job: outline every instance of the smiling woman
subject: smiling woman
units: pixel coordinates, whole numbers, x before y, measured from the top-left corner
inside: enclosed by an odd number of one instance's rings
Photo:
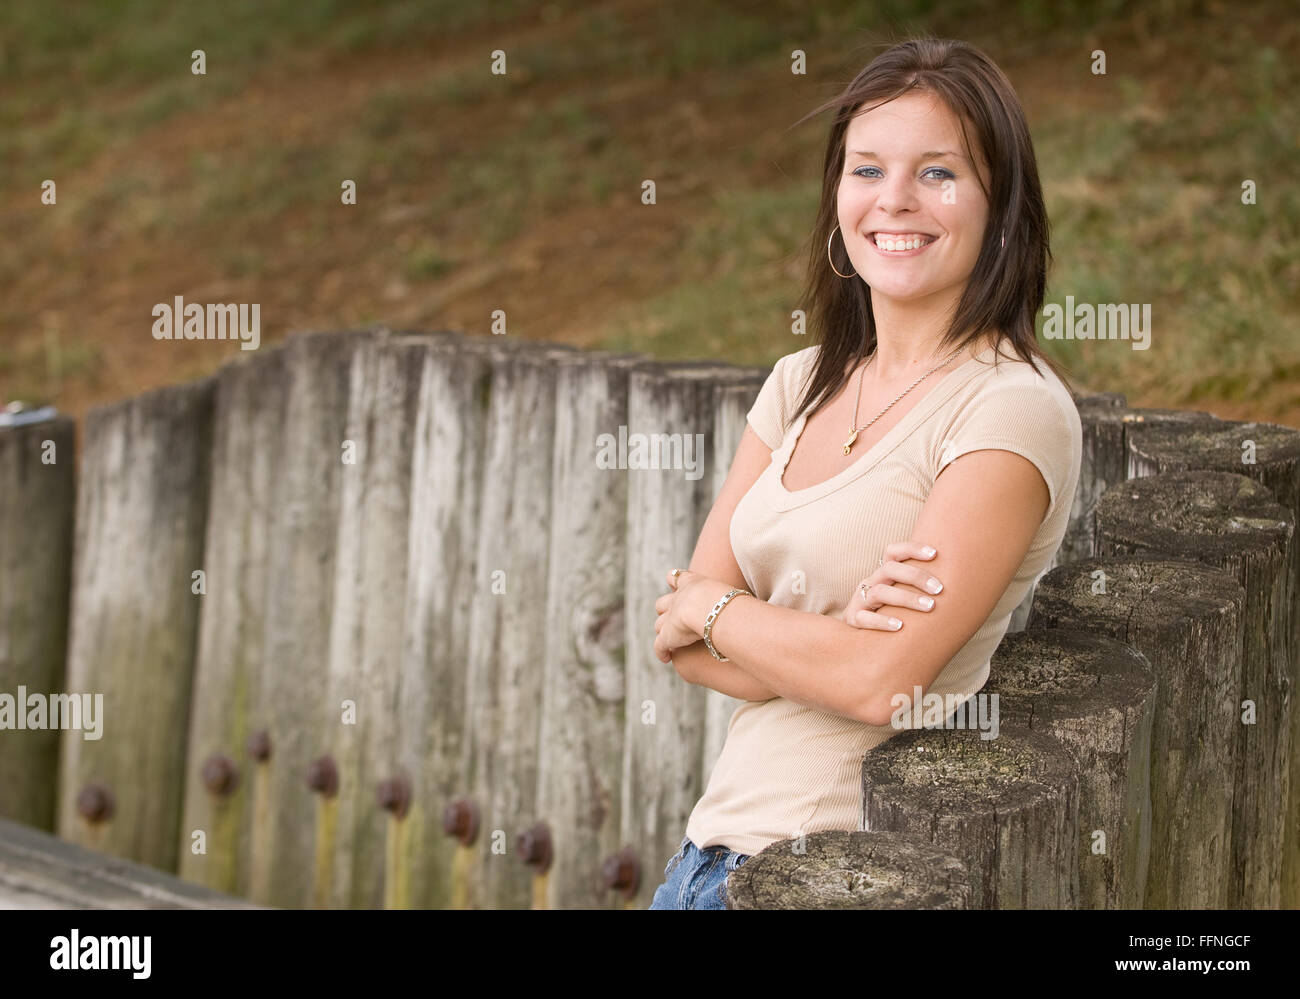
[[[745,700],[731,718],[724,746],[650,908],[723,908],[728,872],[774,842],[821,830],[859,828],[862,756],[910,724],[909,700],[919,691],[956,705],[979,692],[1011,615],[1061,544],[1079,474],[1082,429],[1068,386],[1036,344],[1034,318],[1042,303],[1048,259],[1047,222],[1032,146],[1019,102],[1004,75],[983,53],[961,42],[921,38],[896,45],[873,60],[827,108],[834,108],[803,305],[817,342],[779,359],[748,414],[748,426],[686,570],[667,578],[670,591],[657,601],[655,652],[685,679]]]

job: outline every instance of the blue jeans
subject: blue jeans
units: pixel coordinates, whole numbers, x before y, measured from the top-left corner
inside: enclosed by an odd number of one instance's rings
[[[725,891],[728,874],[751,858],[720,845],[701,850],[685,835],[678,851],[668,862],[664,870],[665,881],[656,889],[649,909],[674,909],[723,910],[727,909]]]

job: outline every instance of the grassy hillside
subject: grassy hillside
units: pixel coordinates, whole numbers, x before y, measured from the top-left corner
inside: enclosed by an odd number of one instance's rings
[[[530,4],[493,0],[177,3],[155,0],[76,5],[13,0],[0,15],[0,397],[51,402],[79,414],[89,405],[215,369],[238,345],[153,341],[151,305],[172,300],[260,302],[264,345],[293,330],[370,324],[486,332],[492,310],[504,309],[512,336],[762,364],[807,344],[789,332],[815,202],[826,119],[789,126],[850,78],[885,43],[919,31],[963,38],[984,48],[1008,73],[1027,107],[1049,203],[1055,260],[1047,300],[1151,303],[1154,332],[1150,351],[1115,342],[1047,345],[1086,386],[1128,392],[1132,401],[1300,424],[1300,192],[1295,177],[1300,129],[1300,23],[1286,3],[1082,3],[1063,14],[1050,2],[797,2]],[[340,205],[342,180],[357,182],[358,205]],[[791,50],[807,53],[807,76],[790,73]],[[1107,75],[1090,73],[1092,50],[1106,51]],[[43,180],[57,182],[57,205],[40,203]],[[206,52],[207,75],[190,73],[192,50]],[[644,179],[656,181],[658,204],[640,203]],[[1241,204],[1241,183],[1255,181],[1258,204]],[[489,72],[496,49],[506,52],[507,75]]]

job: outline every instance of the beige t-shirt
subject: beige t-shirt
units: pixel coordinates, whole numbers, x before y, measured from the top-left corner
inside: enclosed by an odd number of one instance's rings
[[[1039,469],[1051,494],[1048,511],[1019,570],[986,621],[945,667],[927,693],[973,695],[987,682],[991,656],[1006,631],[1012,612],[1050,563],[1064,535],[1079,475],[1082,441],[1078,411],[1066,386],[1040,361],[1040,375],[1004,347],[995,369],[990,346],[947,373],[884,437],[839,474],[810,488],[788,491],[779,481],[807,418],[792,413],[820,346],[816,344],[780,358],[746,417],[756,434],[773,449],[771,462],[739,502],[730,523],[731,547],[751,593],[771,603],[821,615],[841,616],[858,581],[873,573],[888,544],[908,538],[941,469],[961,454],[980,449],[1003,449],[1025,456]],[[870,725],[777,698],[742,703],[732,714],[723,748],[704,793],[690,815],[685,832],[698,848],[721,845],[749,856],[778,840],[827,829],[858,830],[861,817],[861,770],[864,754],[902,729]]]

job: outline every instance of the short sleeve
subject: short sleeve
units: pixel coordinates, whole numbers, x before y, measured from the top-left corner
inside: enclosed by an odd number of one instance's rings
[[[752,406],[747,414],[747,420],[759,438],[772,450],[779,448],[784,437],[787,404],[785,388],[785,369],[791,355],[787,355],[778,359],[762,386]]]
[[[1063,496],[1066,503],[1072,503],[1081,446],[1081,427],[1077,411],[1071,402],[1068,407],[1045,385],[1010,385],[976,394],[958,414],[941,444],[937,474],[958,457],[973,451],[991,449],[1012,451],[1032,462],[1041,474],[1049,492],[1048,519],[1056,512]]]

